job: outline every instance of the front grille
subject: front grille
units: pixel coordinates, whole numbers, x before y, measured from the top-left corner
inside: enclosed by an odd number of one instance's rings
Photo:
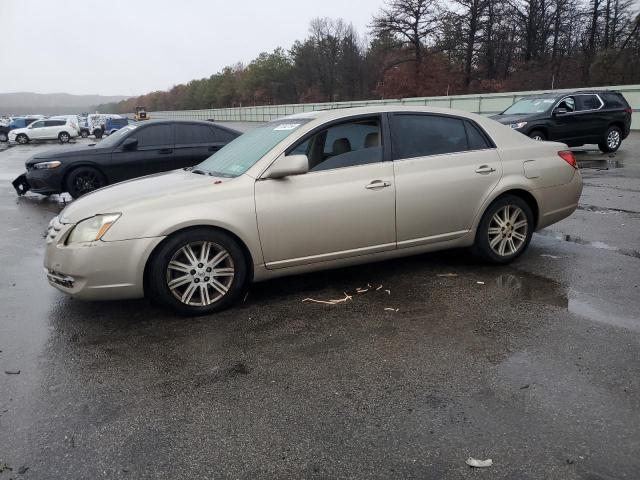
[[[73,277],[48,269],[46,272],[48,280],[51,282],[66,288],[73,288],[75,280]]]

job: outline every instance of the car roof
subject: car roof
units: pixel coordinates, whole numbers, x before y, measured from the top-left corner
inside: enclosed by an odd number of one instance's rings
[[[341,108],[321,110],[299,113],[277,119],[273,121],[304,120],[323,120],[323,121],[361,115],[397,112],[404,112],[429,113],[463,117],[475,119],[480,117],[476,114],[465,111],[447,108],[416,105],[390,104],[373,106]]]
[[[165,124],[169,123],[178,124],[196,124],[205,125],[209,126],[214,125],[219,128],[221,128],[233,133],[241,134],[242,132],[221,124],[213,122],[197,120],[170,119],[150,119],[148,120],[140,121],[134,123],[138,126],[141,127],[145,125],[156,124]]]

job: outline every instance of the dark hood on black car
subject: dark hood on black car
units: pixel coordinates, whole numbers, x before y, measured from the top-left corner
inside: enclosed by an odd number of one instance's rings
[[[511,115],[499,114],[491,116],[490,118],[499,122],[506,125],[535,120],[542,118],[546,114],[542,113],[535,113],[531,114],[515,114]]]
[[[85,157],[104,153],[109,149],[101,148],[97,145],[95,146],[78,146],[46,151],[35,155],[25,162],[26,165],[37,163],[43,160],[61,160],[68,159],[72,157]]]

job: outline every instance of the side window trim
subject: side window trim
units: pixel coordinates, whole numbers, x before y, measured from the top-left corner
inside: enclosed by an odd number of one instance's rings
[[[467,137],[467,142],[469,149],[468,151],[479,151],[493,149],[497,148],[495,144],[491,138],[481,126],[471,119],[465,118],[463,121],[464,126]],[[468,125],[471,125],[471,127],[476,129],[477,132],[481,135],[485,142],[487,146],[485,148],[477,149],[471,149],[471,143],[469,137]]]

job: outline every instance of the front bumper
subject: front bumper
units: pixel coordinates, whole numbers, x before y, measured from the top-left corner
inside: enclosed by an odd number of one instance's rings
[[[51,226],[47,234],[47,242],[44,261],[45,273],[51,285],[65,293],[82,300],[109,300],[133,298],[140,298],[144,296],[144,270],[147,259],[153,250],[165,237],[156,237],[107,242],[101,241],[79,244],[65,245],[63,244],[74,225],[63,225],[58,223]]]
[[[48,195],[62,192],[62,184],[63,172],[59,169],[33,169],[29,170],[15,179],[12,183],[18,195],[23,195],[28,191],[39,194]]]

